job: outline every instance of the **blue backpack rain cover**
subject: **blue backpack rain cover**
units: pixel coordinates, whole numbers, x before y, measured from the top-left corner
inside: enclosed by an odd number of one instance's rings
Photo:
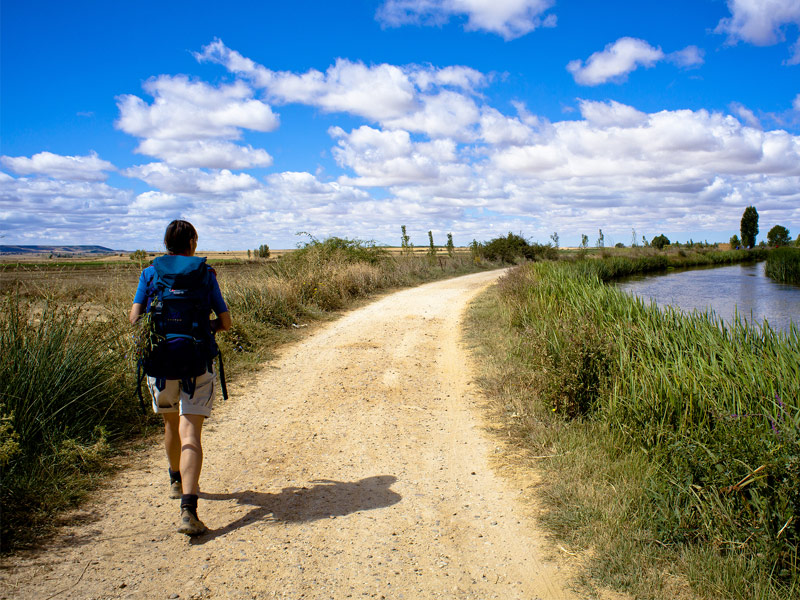
[[[156,273],[153,283],[156,291],[147,311],[151,314],[157,342],[142,362],[144,373],[157,379],[156,384],[161,390],[166,379],[181,380],[184,390],[193,395],[195,385],[195,378],[212,369],[214,357],[219,353],[210,324],[210,306],[211,276],[205,258],[176,255],[163,255],[153,261]]]

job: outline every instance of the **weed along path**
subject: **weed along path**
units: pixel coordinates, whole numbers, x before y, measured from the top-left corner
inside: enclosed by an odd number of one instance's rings
[[[502,273],[489,271],[397,292],[350,313],[281,351],[280,357],[235,391],[234,397],[208,420],[204,436],[205,457],[199,513],[211,531],[193,540],[177,533],[178,501],[169,499],[165,460],[160,447],[145,451],[138,465],[117,475],[96,501],[41,551],[5,558],[0,583],[4,598],[246,598],[337,599],[366,597],[409,600],[435,598],[555,600],[575,598],[565,587],[566,576],[556,565],[543,560],[545,544],[518,498],[521,485],[499,475],[491,466],[497,443],[483,432],[477,387],[472,383],[468,355],[460,340],[461,316],[469,301]]]

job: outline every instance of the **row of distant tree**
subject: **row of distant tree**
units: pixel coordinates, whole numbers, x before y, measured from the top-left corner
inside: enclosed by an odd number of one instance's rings
[[[755,206],[748,206],[745,210],[741,219],[740,226],[741,240],[738,235],[733,235],[730,239],[731,248],[753,248],[756,244],[756,237],[760,231],[758,226],[759,216]],[[763,241],[759,244],[771,247],[787,246],[792,244],[790,233],[788,229],[781,225],[775,225],[768,231],[766,244]],[[794,242],[794,245],[800,246],[800,234]]]
[[[555,232],[550,236],[551,242],[545,245],[536,244],[530,245],[522,237],[509,233],[507,237],[502,237],[480,244],[473,240],[471,247],[474,254],[480,249],[480,253],[486,256],[501,257],[508,255],[521,256],[541,254],[545,246],[557,250],[559,246],[559,234]],[[759,232],[758,222],[760,218],[755,207],[748,205],[743,214],[740,224],[740,237],[734,234],[730,239],[731,248],[752,248],[756,246],[756,237]],[[800,246],[800,234],[793,243],[789,230],[781,225],[775,225],[768,231],[766,243],[760,241],[759,246],[779,247],[791,245]],[[667,246],[674,245],[663,233],[648,241],[644,235],[640,243],[644,246],[652,246],[660,250]],[[248,257],[266,258],[270,256],[269,245],[263,244],[258,249],[247,251]],[[401,228],[401,247],[404,252],[410,252],[414,250],[404,224]],[[137,250],[130,255],[131,260],[144,261],[149,257],[145,250]],[[447,252],[452,257],[454,250],[452,233],[447,233]],[[437,255],[432,233],[428,231],[430,251],[431,256]],[[691,240],[684,245],[690,247],[700,247],[713,246],[707,242],[696,243]],[[589,246],[589,237],[583,234],[579,249],[586,250]],[[604,247],[604,234],[600,228],[596,245],[599,249]],[[632,232],[632,247],[639,245],[635,228]],[[615,247],[624,247],[623,243],[617,243]]]

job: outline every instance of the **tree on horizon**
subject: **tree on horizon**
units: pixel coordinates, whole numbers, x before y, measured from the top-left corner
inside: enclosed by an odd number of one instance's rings
[[[790,244],[792,240],[791,239],[789,230],[781,225],[775,225],[768,231],[767,240],[768,245],[773,247],[786,246]]]
[[[756,237],[759,232],[758,223],[758,212],[754,206],[748,206],[745,210],[742,217],[740,225],[740,229],[742,245],[747,248],[753,248],[756,243]]]

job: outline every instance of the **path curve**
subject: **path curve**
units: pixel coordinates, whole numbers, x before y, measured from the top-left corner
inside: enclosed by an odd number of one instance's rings
[[[543,560],[544,540],[518,500],[519,486],[498,475],[491,465],[497,444],[482,431],[479,392],[472,382],[468,354],[459,340],[463,313],[470,300],[501,274],[494,270],[396,292],[352,312],[286,348],[248,385],[238,386],[234,400],[216,410],[204,431],[205,460],[199,514],[212,531],[194,540],[176,533],[178,502],[168,498],[165,460],[159,447],[143,453],[140,465],[115,477],[99,504],[89,508],[84,523],[66,527],[45,551],[5,559],[0,580],[0,596],[7,598],[302,598],[325,599],[361,598],[570,599],[560,568]]]

